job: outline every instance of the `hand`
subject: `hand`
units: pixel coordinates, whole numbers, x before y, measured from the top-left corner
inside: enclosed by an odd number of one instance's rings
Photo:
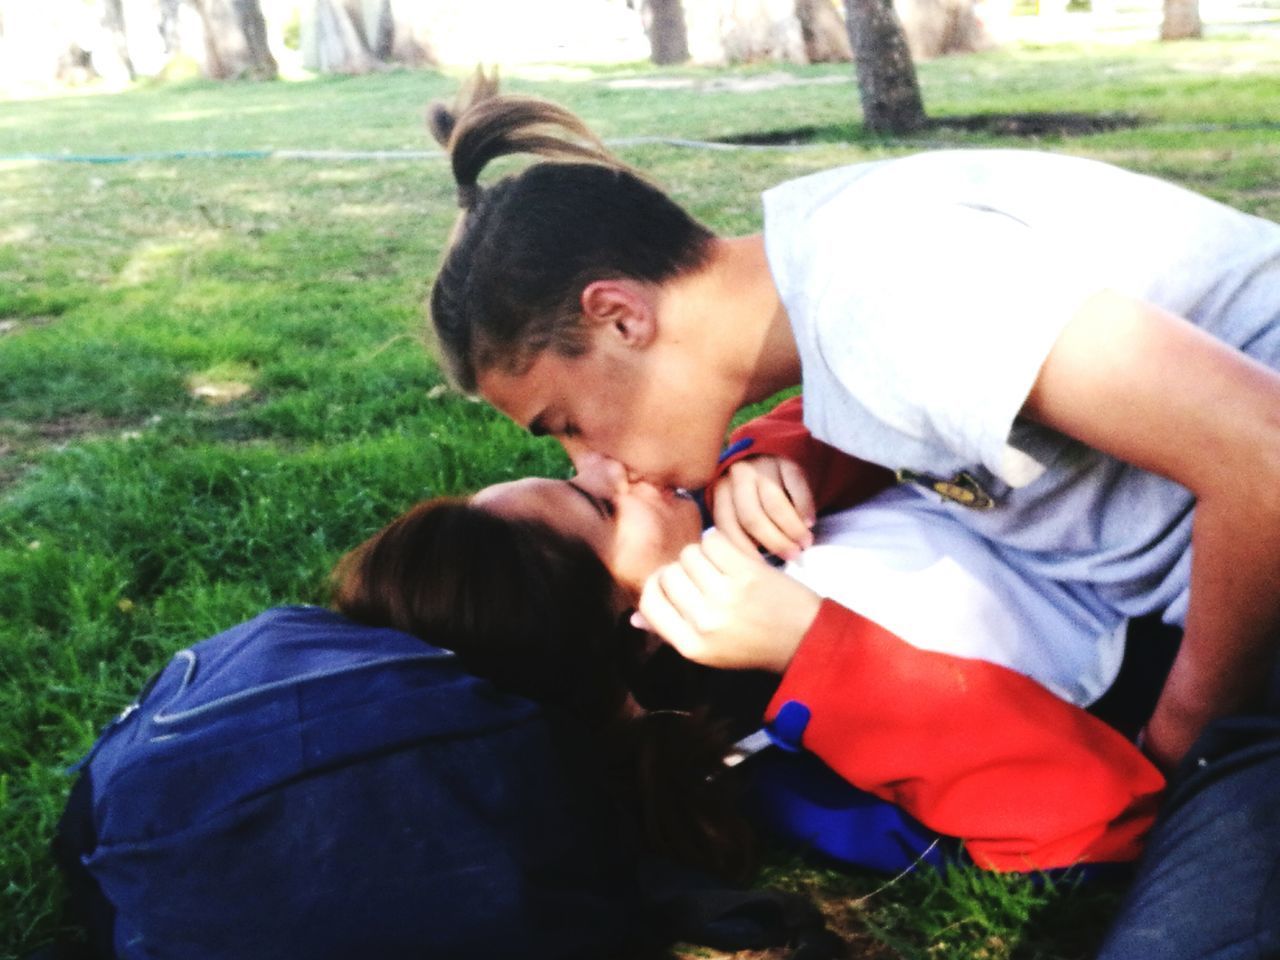
[[[1219,685],[1204,677],[1188,652],[1184,636],[1183,647],[1175,661],[1150,719],[1142,732],[1140,740],[1143,751],[1156,766],[1167,775],[1174,771],[1207,725],[1218,717],[1249,708],[1250,700],[1237,689],[1235,698],[1225,694]],[[1248,671],[1251,675],[1265,677],[1268,671],[1264,666]]]
[[[1175,718],[1171,709],[1162,710],[1159,702],[1155,712],[1141,734],[1140,741],[1142,750],[1157,768],[1167,776],[1172,774],[1196,740],[1202,728],[1202,724],[1189,718]]]
[[[811,528],[815,520],[815,507],[808,481],[799,466],[790,460],[771,455],[761,455],[740,460],[732,464],[715,486],[713,516],[716,527],[744,550],[759,546],[781,558],[791,560],[813,543]]]
[[[753,548],[743,551],[721,532],[711,528],[700,543],[684,547],[678,561],[663,566],[647,579],[640,600],[638,617],[688,659],[713,667],[736,669],[763,669],[783,673],[823,602],[813,591],[764,562]]]
[[[1184,635],[1182,643],[1151,716],[1140,737],[1143,751],[1154,764],[1166,774],[1171,774],[1184,759],[1206,727],[1217,718],[1259,710],[1265,698],[1265,685],[1271,671],[1272,650],[1265,645],[1261,651],[1246,649],[1244,654],[1227,649],[1234,657],[1224,656],[1223,644],[1206,650],[1197,640],[1204,635],[1194,635],[1188,630]],[[1233,663],[1234,670],[1222,672],[1222,663]]]

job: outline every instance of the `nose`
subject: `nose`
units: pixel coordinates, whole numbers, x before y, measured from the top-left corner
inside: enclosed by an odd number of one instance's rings
[[[568,456],[576,471],[581,472],[583,463],[591,458],[599,455],[584,445],[575,437],[566,437],[562,436],[557,438],[560,444]]]
[[[590,451],[585,451],[572,459],[580,481],[589,484],[601,493],[615,493],[626,488],[631,482],[630,471],[617,461],[605,455]]]

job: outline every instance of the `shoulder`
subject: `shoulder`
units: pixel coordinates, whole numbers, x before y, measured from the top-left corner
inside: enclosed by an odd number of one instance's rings
[[[781,211],[789,208],[802,206],[808,209],[820,207],[837,199],[851,187],[891,161],[878,161],[838,167],[784,182],[766,191],[763,198],[767,220],[771,211]]]

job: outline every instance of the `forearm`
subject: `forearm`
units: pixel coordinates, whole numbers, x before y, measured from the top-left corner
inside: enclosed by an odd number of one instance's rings
[[[1254,485],[1246,480],[1238,490],[1225,489],[1198,502],[1193,530],[1190,596],[1184,639],[1147,732],[1148,748],[1156,761],[1167,768],[1179,760],[1206,724],[1218,717],[1256,706],[1271,672],[1280,644],[1280,501],[1274,492],[1247,488]]]
[[[1166,770],[1180,760],[1208,720],[1248,705],[1262,687],[1280,629],[1280,375],[1161,308],[1114,294],[1100,294],[1086,304],[1063,332],[1041,370],[1023,411],[1027,416],[1113,456],[1181,483],[1196,496],[1189,603],[1184,643],[1146,734],[1147,749]]]

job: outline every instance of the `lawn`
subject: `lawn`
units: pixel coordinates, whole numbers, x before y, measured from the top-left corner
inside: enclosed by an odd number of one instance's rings
[[[69,784],[66,769],[172,651],[276,603],[325,602],[326,573],[338,555],[413,501],[529,473],[565,474],[567,462],[552,441],[530,439],[480,404],[448,390],[424,346],[423,300],[454,212],[452,183],[440,157],[236,156],[235,151],[428,151],[422,106],[452,91],[457,78],[424,72],[253,85],[186,84],[0,104],[0,712],[7,718],[0,735],[0,958],[20,956],[56,935],[65,923],[47,845]],[[1156,173],[1271,219],[1280,219],[1280,44],[1245,37],[1176,45],[1020,47],[921,66],[925,103],[934,116],[1017,111],[1086,111],[1137,116],[1143,125],[1085,137],[1043,139],[1030,144]],[[767,150],[707,150],[650,142],[618,148],[719,232],[747,232],[760,227],[759,190],[775,182],[838,164],[952,144],[1030,145],[1024,140],[934,130],[909,140],[870,139],[857,124],[856,92],[847,67],[664,71],[638,66],[513,73],[506,86],[564,101],[606,137],[716,139],[811,127],[811,144]],[[1049,886],[971,873],[899,879],[830,873],[777,855],[766,879],[817,891],[862,958],[1070,958],[1086,956],[1115,898],[1108,887]],[[148,155],[125,162],[60,162],[73,156]]]

